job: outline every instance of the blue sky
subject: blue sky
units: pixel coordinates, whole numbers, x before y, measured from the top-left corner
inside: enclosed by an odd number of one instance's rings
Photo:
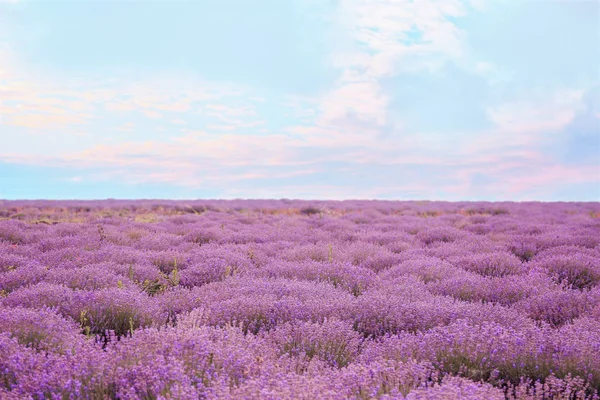
[[[308,0],[90,1],[0,0],[0,198],[188,198],[418,199],[453,200],[535,200],[600,201],[600,5],[597,1],[435,0]]]

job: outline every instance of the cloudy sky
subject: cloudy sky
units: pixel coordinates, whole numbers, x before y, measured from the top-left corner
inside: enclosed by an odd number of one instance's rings
[[[546,0],[281,0],[99,1],[0,0],[0,198],[246,198],[508,200],[600,200],[600,3],[595,0],[550,1]]]

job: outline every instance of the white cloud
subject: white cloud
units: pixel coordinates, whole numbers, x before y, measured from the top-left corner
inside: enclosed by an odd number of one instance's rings
[[[535,133],[554,132],[566,126],[572,119],[578,109],[582,106],[581,101],[585,90],[570,90],[565,89],[554,92],[551,96],[547,92],[529,93],[527,98],[502,104],[488,109],[488,116],[502,132],[511,133]]]
[[[423,0],[419,1],[385,0],[341,0],[340,4],[338,25],[348,32],[354,42],[350,49],[344,48],[330,56],[332,65],[340,70],[340,77],[335,87],[321,97],[319,105],[315,108],[318,112],[317,123],[321,126],[337,126],[349,117],[376,126],[383,127],[390,123],[388,112],[389,99],[381,85],[381,79],[405,72],[434,72],[447,61],[460,59],[465,54],[464,33],[448,18],[464,15],[468,10],[460,0]]]

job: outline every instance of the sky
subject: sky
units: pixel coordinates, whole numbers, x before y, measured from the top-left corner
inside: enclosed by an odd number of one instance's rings
[[[593,0],[210,0],[184,1],[0,0],[0,199],[207,198],[374,199],[422,200],[600,201],[600,2]]]

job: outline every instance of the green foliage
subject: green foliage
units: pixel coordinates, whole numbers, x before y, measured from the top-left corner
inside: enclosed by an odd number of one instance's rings
[[[142,290],[147,293],[151,296],[164,293],[169,288],[178,286],[180,283],[180,277],[179,272],[177,266],[177,262],[175,258],[172,264],[173,268],[169,274],[159,271],[160,277],[152,280],[144,280],[141,284]]]

